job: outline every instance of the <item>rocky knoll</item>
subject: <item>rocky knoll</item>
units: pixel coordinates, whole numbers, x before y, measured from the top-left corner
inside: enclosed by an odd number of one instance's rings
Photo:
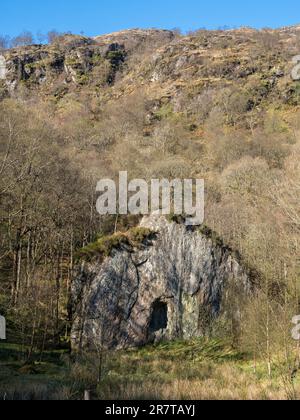
[[[72,294],[73,320],[72,339],[73,349],[102,345],[108,348],[125,348],[143,345],[147,343],[180,338],[188,339],[203,334],[201,320],[203,313],[215,318],[219,312],[225,287],[232,281],[248,293],[251,289],[251,273],[241,265],[239,257],[207,231],[191,229],[179,222],[170,222],[163,217],[151,216],[143,219],[139,228],[154,232],[143,240],[141,245],[133,248],[125,244],[114,249],[104,261],[96,260],[83,264],[73,284]]]

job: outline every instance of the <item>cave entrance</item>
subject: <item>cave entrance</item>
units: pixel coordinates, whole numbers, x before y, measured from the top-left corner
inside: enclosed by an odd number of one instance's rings
[[[166,329],[168,325],[168,306],[166,303],[159,301],[155,301],[152,307],[152,314],[149,328],[150,332],[150,333],[154,333],[158,331]]]

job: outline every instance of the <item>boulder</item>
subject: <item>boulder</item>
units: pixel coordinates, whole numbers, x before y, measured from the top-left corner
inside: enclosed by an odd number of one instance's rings
[[[125,245],[113,251],[110,256],[101,261],[95,260],[89,263],[83,263],[79,269],[72,286],[72,301],[73,323],[71,335],[73,350],[96,346],[102,346],[109,349],[121,349],[140,346],[150,343],[176,339],[188,339],[203,335],[201,316],[205,313],[214,319],[219,314],[224,291],[229,282],[235,282],[246,294],[251,292],[252,284],[250,272],[242,265],[238,256],[207,231],[188,227],[181,223],[168,221],[165,217],[153,215],[142,219],[141,227],[151,229],[153,237],[144,241],[141,246],[134,249]]]

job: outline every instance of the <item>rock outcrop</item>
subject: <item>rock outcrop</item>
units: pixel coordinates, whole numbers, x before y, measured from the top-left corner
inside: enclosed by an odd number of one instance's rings
[[[235,282],[248,294],[252,288],[249,271],[241,265],[238,257],[229,249],[209,235],[176,222],[168,222],[164,217],[150,216],[142,220],[141,227],[149,228],[155,233],[151,240],[147,239],[140,248],[132,249],[125,246],[115,251],[102,262],[83,263],[73,284],[72,293],[73,318],[72,343],[74,350],[95,345],[102,345],[108,348],[125,348],[144,345],[148,343],[179,338],[187,339],[202,335],[201,316],[204,312],[215,318],[219,314],[224,288],[231,282]]]
[[[17,88],[21,82],[26,82],[26,88],[36,88],[46,84],[49,90],[59,80],[66,86],[71,83],[77,86],[82,86],[89,82],[89,78],[93,77],[96,84],[111,84],[114,80],[115,75],[124,61],[126,56],[126,52],[123,45],[116,43],[99,45],[89,39],[77,37],[70,37],[70,39],[65,39],[64,43],[54,44],[50,46],[38,45],[14,49],[6,51],[2,57],[3,66],[5,63],[5,74],[2,70],[2,79],[6,80],[6,84],[11,92]],[[97,70],[97,74],[92,73]],[[104,73],[103,68],[107,69]],[[99,77],[99,73],[103,78]]]
[[[4,51],[0,58],[0,80],[5,80],[8,89],[11,94],[19,87],[20,83],[25,83],[28,89],[40,88],[46,84],[48,93],[53,93],[51,88],[59,83],[67,86],[72,84],[78,87],[82,87],[91,83],[98,87],[109,86],[113,84],[116,75],[128,55],[139,48],[143,42],[169,43],[175,36],[172,31],[156,30],[128,30],[92,38],[82,36],[68,35],[62,36],[50,45],[35,45],[20,47]]]
[[[126,51],[130,52],[135,50],[144,45],[145,41],[148,41],[149,44],[167,44],[171,42],[175,37],[175,33],[169,30],[145,29],[132,29],[128,30],[120,31],[105,35],[97,36],[93,39],[100,45],[109,45],[117,43],[124,45]]]

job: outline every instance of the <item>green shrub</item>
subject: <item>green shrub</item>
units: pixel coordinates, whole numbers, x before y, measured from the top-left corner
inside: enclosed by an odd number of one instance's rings
[[[92,60],[92,64],[95,66],[102,64],[104,61],[103,57],[99,54],[95,54],[94,56],[93,54]]]
[[[162,105],[160,109],[155,113],[155,117],[159,120],[162,120],[167,119],[173,116],[174,112],[172,104],[169,103],[167,104]]]
[[[106,57],[111,63],[114,67],[118,67],[120,64],[124,62],[125,58],[125,52],[123,51],[117,50],[119,51],[112,51],[108,52]]]
[[[79,85],[87,85],[89,82],[89,76],[85,74],[84,74],[82,75],[81,75],[77,77],[77,81]]]

